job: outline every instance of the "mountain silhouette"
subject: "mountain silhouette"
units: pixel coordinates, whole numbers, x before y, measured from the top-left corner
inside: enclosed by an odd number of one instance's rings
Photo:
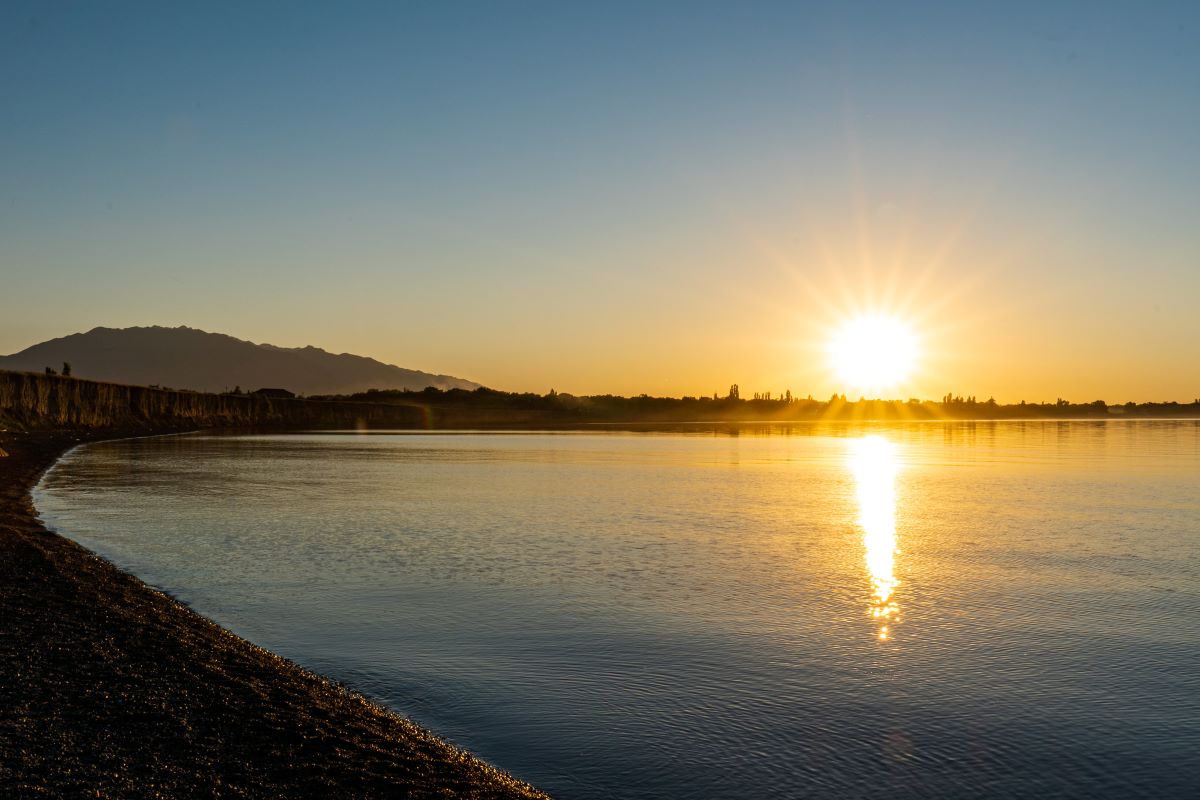
[[[118,329],[100,327],[37,344],[10,356],[0,356],[0,369],[41,372],[48,366],[58,371],[66,361],[70,363],[74,377],[139,385],[157,385],[217,393],[232,389],[284,388],[301,395],[354,393],[373,389],[476,388],[480,385],[460,378],[402,368],[366,357],[348,354],[333,354],[315,347],[287,348],[249,342],[226,335],[184,327],[173,328],[155,326]]]

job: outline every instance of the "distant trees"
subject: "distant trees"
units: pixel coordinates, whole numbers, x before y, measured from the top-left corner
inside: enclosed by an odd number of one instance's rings
[[[505,392],[483,387],[472,389],[372,390],[354,395],[318,396],[314,399],[356,400],[417,406],[437,410],[442,419],[462,424],[514,422],[659,422],[762,421],[910,419],[990,420],[1032,418],[1105,418],[1118,412],[1098,400],[1087,403],[1060,402],[999,404],[993,396],[981,401],[977,397],[946,393],[941,402],[918,399],[850,399],[844,394],[833,394],[827,401],[798,397],[785,389],[782,394],[769,392],[753,393],[753,399],[742,399],[738,384],[732,384],[728,396],[720,396],[719,391],[705,397],[659,397],[643,394],[627,397],[612,395],[577,396],[552,389],[545,394]],[[1200,406],[1174,403],[1130,404],[1125,413],[1152,416],[1200,415]]]
[[[964,397],[960,395],[956,396],[951,393],[947,393],[941,400],[942,404],[951,405],[976,404],[977,401],[975,396]]]
[[[61,374],[65,377],[70,377],[72,373],[72,368],[70,362],[65,362],[64,360],[62,367],[62,372]]]
[[[57,375],[58,374],[51,366],[45,366],[45,374],[49,376]]]

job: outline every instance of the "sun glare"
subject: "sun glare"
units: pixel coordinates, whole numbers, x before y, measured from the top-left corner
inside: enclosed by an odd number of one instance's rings
[[[917,360],[917,340],[910,327],[900,320],[885,316],[863,316],[848,321],[834,334],[829,346],[831,365],[847,390],[864,392],[879,391],[894,388],[908,378]]]
[[[870,616],[879,622],[878,638],[883,642],[889,639],[889,624],[899,621],[899,610],[894,595],[899,582],[895,576],[895,556],[898,551],[896,531],[896,476],[899,469],[899,460],[896,446],[882,436],[872,435],[850,441],[849,464],[855,476],[859,511],[859,523],[863,530],[867,566],[873,590],[869,610]]]

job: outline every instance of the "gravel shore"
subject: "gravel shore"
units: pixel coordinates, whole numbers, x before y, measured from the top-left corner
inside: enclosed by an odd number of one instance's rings
[[[29,493],[43,471],[83,437],[78,433],[0,433],[0,490],[0,795],[7,797],[388,797],[543,798],[547,796],[357,694],[243,640],[70,541],[46,530],[36,518]]]

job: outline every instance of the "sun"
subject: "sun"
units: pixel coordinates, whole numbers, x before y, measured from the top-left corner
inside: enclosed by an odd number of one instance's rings
[[[897,318],[881,315],[855,317],[844,323],[834,334],[829,344],[829,354],[831,366],[846,389],[857,392],[877,392],[897,387],[910,376],[918,356],[918,342],[910,326]]]

